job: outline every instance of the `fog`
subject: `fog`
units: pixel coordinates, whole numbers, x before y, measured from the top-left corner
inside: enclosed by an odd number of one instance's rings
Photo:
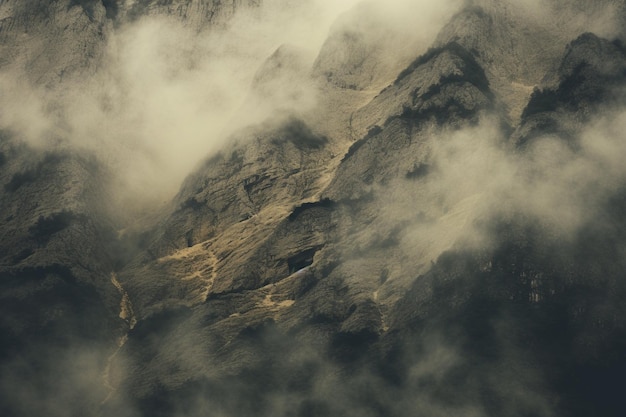
[[[143,387],[134,388],[142,392],[153,384],[168,384],[172,392],[165,402],[179,417],[250,415],[312,415],[375,416],[380,409],[394,416],[417,414],[436,417],[461,414],[476,417],[495,415],[514,417],[532,414],[543,417],[558,415],[559,404],[550,388],[552,365],[539,359],[543,346],[532,345],[541,334],[527,335],[521,323],[498,310],[490,311],[488,336],[474,340],[480,347],[494,350],[471,357],[460,341],[449,338],[446,327],[439,328],[439,314],[416,335],[390,333],[380,336],[384,347],[390,337],[399,353],[390,358],[403,368],[377,372],[376,359],[391,367],[381,352],[381,357],[342,363],[325,344],[324,331],[314,324],[304,324],[296,330],[278,321],[269,325],[251,324],[255,330],[250,339],[231,336],[227,327],[201,325],[201,312],[140,345],[150,351]],[[403,232],[398,246],[410,257],[432,256],[430,266],[434,267],[444,251],[489,251],[497,248],[492,226],[499,221],[536,225],[539,239],[566,246],[577,239],[582,228],[591,224],[610,228],[619,227],[603,214],[609,199],[622,191],[626,181],[626,170],[623,163],[626,151],[622,133],[626,125],[626,112],[619,108],[605,108],[572,138],[557,134],[540,136],[525,148],[515,148],[493,115],[485,115],[477,125],[434,132],[428,143],[430,173],[409,188],[405,179],[375,192],[372,204],[381,204],[381,213],[367,227],[383,236],[385,227],[415,217],[416,208],[430,211],[433,221],[413,221]],[[207,384],[178,391],[185,376],[191,374]],[[226,376],[236,364],[245,363],[251,373],[232,378]],[[444,310],[457,308],[453,300],[445,297],[429,300]],[[407,265],[401,266],[414,281],[423,280],[428,271],[420,273]],[[136,403],[119,399],[117,406],[133,415]],[[365,268],[357,270],[357,280],[370,280],[373,272]],[[470,270],[467,277],[456,277],[460,286],[473,278]],[[336,249],[351,247],[354,242],[338,242]],[[487,407],[500,402],[499,414]],[[223,345],[233,346],[228,354],[221,350]],[[542,303],[528,307],[541,312]],[[456,212],[462,221],[450,221]],[[464,324],[481,328],[485,323]],[[366,252],[359,255],[367,258],[374,253]],[[144,411],[154,405],[143,403]],[[576,349],[564,341],[566,349]],[[426,246],[430,252],[418,253]],[[590,278],[584,285],[594,285]]]
[[[178,18],[159,15],[151,15],[107,29],[103,57],[95,62],[96,72],[72,74],[73,69],[56,85],[39,85],[28,80],[21,67],[6,66],[0,80],[0,127],[12,131],[22,140],[39,149],[59,148],[82,149],[94,152],[117,173],[120,186],[116,193],[127,204],[149,205],[168,200],[176,192],[183,178],[194,170],[195,164],[223,147],[232,133],[247,126],[288,113],[303,114],[312,112],[317,104],[318,87],[310,76],[311,67],[332,27],[336,32],[341,26],[354,27],[364,23],[338,17],[356,5],[356,0],[319,0],[306,2],[289,0],[266,0],[261,7],[243,8],[229,21],[201,30]],[[391,1],[370,1],[365,13],[367,24],[375,27],[378,34],[406,35],[409,45],[421,44],[418,50],[405,50],[403,54],[411,57],[428,47],[453,6],[403,0]],[[258,78],[258,71],[280,46],[286,46],[290,54],[277,64],[283,67],[260,93],[250,89]]]
[[[1,409],[6,412],[19,413],[11,415],[29,416],[46,415],[56,417],[72,415],[84,415],[93,416],[98,415],[98,407],[107,394],[107,390],[103,385],[102,371],[107,352],[103,348],[77,343],[71,346],[56,346],[52,343],[45,349],[29,346],[10,362],[4,362],[0,367]]]
[[[357,0],[303,2],[290,0],[267,0],[258,8],[242,9],[232,20],[217,28],[199,31],[181,19],[152,15],[108,29],[104,54],[94,73],[71,77],[52,87],[33,84],[22,72],[25,68],[7,66],[0,78],[0,128],[11,130],[21,139],[38,148],[71,147],[93,151],[117,172],[122,186],[117,194],[126,194],[129,200],[156,202],[168,200],[177,190],[183,178],[193,170],[196,163],[220,149],[235,131],[286,112],[299,114],[315,111],[319,89],[308,73],[331,29],[343,26],[382,38],[393,35],[392,39],[403,39],[402,44],[374,51],[384,57],[379,71],[384,70],[385,62],[395,59],[403,62],[426,49],[448,17],[462,5],[460,1],[451,0],[444,3],[404,0],[366,2],[352,18],[338,17],[358,4]],[[292,56],[280,65],[291,66],[270,83],[272,94],[255,95],[251,88],[257,72],[281,45],[288,45]],[[615,6],[601,7],[582,23],[599,21],[603,36],[615,33]],[[549,15],[543,3],[529,0],[517,6],[541,16]],[[395,74],[391,73],[381,78],[391,80]]]
[[[494,221],[528,221],[543,229],[546,238],[559,239],[565,242],[575,239],[583,226],[604,222],[601,210],[613,196],[620,192],[626,180],[626,171],[622,162],[626,156],[626,146],[619,132],[626,127],[626,113],[622,110],[608,110],[585,126],[575,140],[548,134],[537,139],[528,149],[516,150],[492,119],[486,117],[478,126],[434,136],[429,142],[429,175],[410,193],[400,183],[381,191],[380,199],[385,202],[381,210],[381,218],[410,219],[415,217],[416,206],[425,218],[411,224],[404,233],[403,248],[409,256],[419,252],[426,260],[434,261],[445,251],[453,248],[478,249],[491,247]]]
[[[0,127],[37,151],[77,151],[95,154],[115,175],[115,194],[127,211],[140,210],[168,202],[197,164],[225,147],[237,130],[289,114],[306,115],[320,111],[328,84],[311,72],[330,33],[343,29],[365,33],[366,41],[384,38],[387,46],[404,35],[407,41],[395,49],[375,51],[383,56],[378,82],[396,79],[395,66],[427,49],[448,17],[463,4],[482,2],[381,0],[358,6],[358,0],[265,0],[260,8],[245,9],[219,27],[200,30],[177,18],[152,15],[106,27],[102,57],[93,73],[80,72],[54,85],[40,85],[26,77],[21,69],[7,64],[0,74]],[[496,221],[522,219],[538,226],[547,240],[573,242],[584,225],[616,226],[601,214],[611,198],[623,190],[626,180],[626,144],[622,137],[626,127],[626,110],[606,107],[583,124],[574,121],[575,138],[543,134],[521,149],[514,146],[497,115],[485,114],[478,123],[457,128],[434,129],[424,144],[428,174],[410,183],[403,177],[373,189],[378,218],[367,232],[373,241],[388,232],[388,225],[408,220],[400,235],[399,248],[407,258],[419,258],[426,269],[402,271],[411,280],[419,279],[447,250],[490,250],[498,243],[490,226]],[[324,415],[324,404],[330,402],[336,415],[357,416],[377,415],[365,400],[376,398],[379,406],[398,415],[416,414],[432,416],[463,415],[475,417],[491,415],[479,402],[483,375],[509,403],[504,416],[523,415],[517,404],[529,404],[535,415],[552,417],[554,401],[543,391],[541,370],[525,367],[528,352],[507,340],[508,332],[498,336],[503,345],[500,368],[477,371],[455,404],[443,405],[434,389],[448,384],[450,372],[464,365],[463,353],[437,332],[424,333],[419,341],[402,340],[407,346],[420,345],[419,355],[405,357],[408,378],[395,386],[366,366],[343,374],[334,359],[287,334],[261,333],[259,351],[242,349],[244,359],[261,351],[277,364],[272,368],[279,383],[269,390],[263,415],[295,415],[294,410],[306,403],[315,410],[301,415]],[[0,390],[14,394],[9,405],[28,415],[63,415],[87,413],[111,394],[102,386],[104,363],[112,352],[92,347],[76,346],[69,350],[41,356],[44,378],[30,376],[31,365],[22,360],[1,366]],[[122,349],[116,359],[114,384],[132,379],[131,372],[159,371],[183,387],[190,375],[211,378],[220,366],[208,347],[225,342],[198,323],[182,321],[148,343],[154,370],[128,366],[138,352]],[[573,23],[610,37],[623,31],[615,20],[615,4],[599,8],[585,21],[573,10]],[[212,398],[199,395],[175,405],[175,417],[230,416],[232,410],[216,408]],[[291,393],[280,380],[307,367],[315,369],[306,389]],[[542,19],[559,11],[538,0],[511,2]],[[114,393],[111,407],[129,416],[140,415],[136,404],[121,392]],[[264,381],[228,381],[219,391],[241,396]],[[150,381],[136,391],[155,389],[161,381]],[[364,94],[376,94],[377,84],[366,85]],[[496,326],[506,327],[505,317],[495,317]],[[352,242],[338,242],[339,248],[351,247]],[[416,220],[416,206],[426,215]],[[68,404],[81,401],[68,412]],[[330,138],[340,143],[348,138]]]

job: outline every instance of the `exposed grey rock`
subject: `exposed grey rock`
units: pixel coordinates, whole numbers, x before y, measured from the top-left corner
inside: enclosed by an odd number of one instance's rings
[[[385,184],[392,180],[416,174],[415,169],[427,165],[429,125],[458,127],[467,122],[476,121],[480,112],[493,107],[493,97],[483,70],[468,51],[453,42],[443,47],[433,49],[413,63],[399,75],[395,82],[380,93],[371,103],[359,110],[354,118],[358,124],[370,124],[368,135],[353,144],[345,156],[335,178],[326,193],[332,199],[346,198],[350,200],[359,199],[367,195],[373,184]]]
[[[227,149],[203,163],[196,173],[188,178],[175,200],[173,212],[157,229],[155,237],[148,250],[148,256],[137,259],[130,270],[124,273],[121,279],[133,295],[139,310],[145,305],[165,303],[167,297],[162,291],[173,292],[172,298],[189,305],[216,294],[259,288],[289,274],[287,260],[300,246],[304,250],[320,244],[308,236],[287,236],[276,254],[270,249],[275,233],[286,234],[275,229],[294,206],[314,197],[320,190],[319,177],[331,155],[326,148],[328,139],[317,134],[300,120],[291,118],[251,129],[245,133]],[[194,268],[186,264],[192,259],[207,260],[206,269],[194,279]],[[182,274],[179,278],[197,290],[188,295],[172,279],[172,275]],[[150,277],[151,285],[146,287],[146,277]],[[184,294],[180,300],[176,294]]]
[[[105,53],[106,41],[112,25],[111,21],[107,16],[107,10],[100,1],[80,2],[74,0],[52,1],[38,0],[18,1],[8,0],[0,3],[0,59],[0,68],[16,72],[39,85],[54,86],[63,81],[84,75],[93,75]]]
[[[559,80],[556,87],[534,90],[529,102],[522,115],[523,123],[512,137],[517,146],[523,146],[538,136],[557,133],[564,138],[573,138],[584,123],[603,106],[607,108],[623,102],[622,92],[626,82],[626,57],[625,50],[620,41],[610,42],[587,32],[574,40],[567,48],[563,59],[557,71],[547,75],[548,78]]]
[[[111,214],[107,169],[87,152],[35,150],[7,136],[0,139],[0,245],[1,327],[11,337],[0,344],[3,376],[0,412],[9,415],[42,415],[51,396],[81,400],[75,410],[83,415],[130,416],[212,415],[265,416],[423,415],[552,416],[622,415],[626,340],[624,267],[624,178],[620,169],[592,178],[587,192],[574,195],[588,211],[577,218],[564,209],[569,191],[581,177],[576,169],[565,169],[554,199],[565,198],[561,213],[533,212],[533,191],[520,189],[539,145],[556,137],[567,140],[574,163],[585,156],[580,146],[586,121],[614,107],[621,109],[626,61],[623,44],[578,31],[585,23],[558,21],[554,27],[511,2],[476,1],[450,20],[433,47],[420,56],[389,61],[396,37],[369,30],[376,20],[359,8],[354,22],[333,31],[314,65],[313,74],[321,78],[321,106],[341,102],[336,108],[288,113],[237,132],[223,149],[196,167],[156,223],[123,240],[116,235],[117,218]],[[72,1],[66,11],[94,23],[99,18],[124,22],[143,15],[167,14],[195,25],[216,24],[252,2],[167,1],[110,2]],[[81,349],[98,344],[95,372],[99,377],[69,395],[56,390],[52,380],[33,369],[43,363],[43,374],[56,374],[67,365],[50,366],[38,356]],[[308,62],[298,50],[282,46],[258,70],[251,95],[273,95],[283,79],[308,80]],[[465,159],[474,157],[472,147],[492,151],[504,161],[479,160],[487,164],[510,163],[513,176],[501,179],[513,192],[493,185],[498,179],[479,177],[465,190]],[[46,400],[24,403],[6,387],[14,380],[43,383]],[[551,8],[570,17],[587,8],[583,2],[551,2]],[[323,118],[337,108],[354,110],[360,100],[368,102],[348,117]],[[577,223],[566,234],[550,222],[559,217]],[[389,84],[372,99],[369,92],[388,80]],[[38,16],[61,11],[47,5]],[[552,178],[538,175],[537,189]],[[346,131],[358,136],[350,148]],[[488,175],[506,175],[508,171],[493,169]],[[445,165],[445,156],[461,166]],[[457,180],[455,193],[445,189]]]
[[[478,62],[484,69],[493,91],[501,102],[506,105],[512,122],[516,123],[534,87],[549,82],[543,78],[561,62],[562,51],[570,41],[592,28],[602,30],[593,23],[597,19],[605,24],[620,27],[620,16],[624,16],[623,2],[609,0],[596,2],[556,1],[544,2],[540,5],[505,1],[477,0],[457,14],[441,31],[435,45],[443,45],[452,41],[457,42],[475,55]]]
[[[120,16],[120,20],[134,20],[144,16],[162,16],[173,17],[179,19],[186,24],[198,30],[211,26],[224,26],[234,16],[237,11],[241,9],[258,7],[261,3],[261,0],[229,0],[225,1],[211,0],[173,0],[169,1],[151,0],[137,0],[133,1],[126,1],[123,6]]]

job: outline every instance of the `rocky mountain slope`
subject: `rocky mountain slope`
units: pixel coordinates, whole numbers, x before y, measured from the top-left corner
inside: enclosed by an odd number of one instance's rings
[[[622,416],[626,408],[626,324],[623,304],[626,239],[624,108],[626,61],[623,2],[552,1],[543,5],[483,0],[460,5],[425,46],[413,38],[394,53],[403,31],[386,27],[390,20],[371,2],[357,6],[338,20],[312,63],[295,47],[282,46],[261,64],[244,110],[259,105],[282,85],[315,83],[315,105],[298,108],[300,89],[278,91],[276,96],[294,105],[279,107],[268,120],[238,129],[223,146],[192,169],[176,196],[149,219],[129,219],[118,212],[116,177],[101,155],[66,145],[44,150],[21,142],[19,132],[4,130],[0,145],[0,281],[2,302],[0,409],[5,415],[200,416],[349,416],[353,415]],[[256,2],[93,2],[47,6],[74,24],[101,24],[111,33],[140,14],[164,13],[201,27],[213,25],[212,15],[226,22],[238,7],[264,7]],[[51,30],[49,21],[8,1],[0,5],[39,31]],[[20,50],[12,30],[4,31],[4,50]],[[56,71],[61,61],[52,60],[25,73]],[[82,40],[101,49],[104,38]],[[88,76],[87,64],[77,64],[82,77]],[[4,65],[24,65],[15,57]]]
[[[59,395],[74,403],[78,412],[94,413],[97,400],[108,392],[99,376],[110,354],[117,348],[117,339],[123,336],[125,324],[117,317],[122,293],[112,283],[118,250],[114,219],[107,213],[107,204],[106,169],[92,156],[63,151],[40,152],[11,141],[10,133],[3,132],[0,148],[2,162],[0,210],[2,214],[2,229],[0,241],[0,267],[2,307],[0,354],[2,361],[2,400],[0,408],[5,415],[43,415],[58,402]],[[85,364],[75,357],[83,348],[91,351]],[[67,378],[67,385],[57,383],[62,374]]]

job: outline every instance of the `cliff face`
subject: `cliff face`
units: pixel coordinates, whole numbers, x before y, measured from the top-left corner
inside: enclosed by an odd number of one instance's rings
[[[82,2],[71,0],[50,2],[37,0],[19,1],[8,0],[0,3],[0,49],[2,58],[0,68],[17,72],[36,84],[53,86],[65,79],[74,77],[83,73],[88,74],[94,73],[104,53],[105,40],[110,29],[111,23],[104,6],[100,1]]]
[[[0,414],[18,416],[83,414],[100,415],[101,404],[114,390],[111,363],[136,321],[131,300],[117,278],[116,272],[137,246],[133,239],[120,240],[119,230],[128,225],[128,215],[119,206],[119,177],[110,163],[93,148],[71,145],[75,127],[66,125],[67,99],[78,87],[89,94],[91,79],[97,75],[111,55],[110,43],[115,31],[127,24],[125,3],[108,1],[4,1],[0,3],[0,62],[2,98],[0,141],[0,295],[2,299],[0,327]],[[222,15],[218,4],[211,6],[223,23],[231,16],[236,8],[234,4]]]
[[[402,31],[385,25],[393,21],[372,3],[359,6],[339,19],[313,62],[296,47],[280,46],[260,66],[242,111],[251,111],[266,100],[283,101],[268,120],[239,128],[227,143],[191,170],[176,196],[150,219],[129,223],[115,203],[115,175],[100,155],[66,146],[42,149],[20,143],[19,132],[6,131],[0,141],[0,264],[3,341],[0,409],[8,415],[65,414],[57,398],[81,399],[75,411],[88,415],[135,416],[209,415],[244,416],[444,415],[511,416],[621,416],[624,411],[626,328],[623,311],[626,236],[624,114],[626,51],[612,23],[624,21],[623,2],[550,2],[542,6],[484,0],[458,6],[425,47],[414,38],[394,55]],[[68,3],[63,15],[113,30],[142,15],[165,14],[200,27],[231,17],[239,7],[264,7],[257,3],[190,1],[93,2]],[[55,376],[65,369],[70,382],[54,386]],[[33,391],[13,389],[14,382],[38,386]],[[32,17],[28,24],[42,31],[50,27]],[[598,21],[606,22],[605,33],[592,33]],[[314,82],[315,100],[302,103]]]
[[[174,17],[180,19],[192,27],[196,29],[206,28],[207,26],[224,25],[241,9],[257,7],[261,4],[261,0],[229,0],[225,1],[211,0],[174,0],[170,1],[148,0],[140,0],[136,1],[128,1],[124,2],[121,8],[120,18],[133,20],[145,16],[153,16],[158,15]]]
[[[472,6],[463,10],[454,17],[439,34],[435,46],[454,41],[476,54],[476,59],[485,70],[492,87],[501,99],[513,123],[517,122],[534,86],[551,81],[544,77],[560,64],[563,48],[584,31],[602,31],[599,36],[616,37],[622,28],[623,2],[604,1],[586,5],[575,2],[546,2],[539,7],[528,2],[497,2],[487,0],[471,2]]]
[[[35,84],[53,87],[62,82],[72,82],[74,77],[86,77],[93,76],[106,58],[108,40],[113,31],[113,26],[122,27],[143,17],[171,17],[184,23],[194,30],[223,27],[241,10],[258,8],[259,0],[238,1],[190,0],[171,1],[73,0],[48,1],[44,0],[5,0],[0,6],[0,68],[21,73]]]
[[[8,415],[36,415],[61,406],[58,396],[64,397],[75,404],[75,410],[91,414],[100,398],[104,398],[108,392],[101,375],[108,358],[117,347],[117,341],[129,326],[119,317],[122,294],[112,283],[117,253],[116,245],[115,220],[108,209],[107,170],[93,156],[63,151],[39,151],[13,141],[10,133],[4,131],[0,142],[1,168],[0,211],[2,219],[0,251],[1,325],[3,337],[0,343],[0,355],[2,362],[2,413]],[[57,382],[65,374],[66,384]],[[90,376],[83,379],[82,372]]]
[[[351,122],[370,131],[348,148],[331,172],[325,186],[309,194],[303,186],[283,194],[281,182],[255,175],[252,182],[234,172],[220,180],[211,172],[225,160],[224,154],[211,161],[188,181],[179,198],[196,195],[164,222],[170,228],[183,218],[200,223],[184,223],[193,230],[172,255],[152,261],[169,276],[178,276],[184,265],[205,272],[196,278],[206,297],[185,298],[175,307],[148,314],[128,351],[142,371],[121,384],[147,414],[158,412],[153,406],[193,413],[201,405],[185,406],[180,402],[198,398],[231,414],[275,415],[287,408],[303,415],[332,415],[376,409],[385,415],[405,415],[407,409],[434,414],[448,410],[496,415],[583,415],[599,408],[614,416],[624,408],[612,390],[622,385],[620,352],[625,341],[622,320],[598,310],[597,300],[604,299],[601,311],[618,311],[622,287],[618,249],[608,249],[621,238],[605,229],[622,223],[620,187],[613,188],[592,204],[608,223],[597,224],[594,217],[582,216],[572,231],[544,212],[542,190],[527,182],[526,171],[544,175],[536,154],[557,135],[582,147],[572,160],[587,158],[585,121],[616,104],[611,93],[624,87],[622,46],[585,33],[560,50],[543,52],[558,64],[547,63],[541,68],[502,68],[486,58],[494,46],[489,42],[469,41],[449,34],[467,15],[497,21],[485,11],[470,9],[456,16],[438,37],[457,39],[433,48],[398,74],[395,81],[352,115]],[[506,107],[507,93],[497,88],[503,73],[521,80],[557,79],[557,87],[536,88],[513,125]],[[286,128],[251,133],[259,138],[246,144],[260,158],[255,166],[277,160],[264,157],[257,144],[268,136],[277,155],[287,154],[280,138],[287,131],[295,142],[303,133]],[[307,148],[314,160],[289,157],[299,174],[310,172],[333,155]],[[213,181],[231,182],[229,196],[242,189],[236,205],[223,206],[222,188]],[[141,277],[132,270],[128,274],[130,293],[141,299],[146,287],[132,280]],[[189,354],[184,339],[203,347],[191,364],[175,359]],[[255,200],[262,210],[241,216],[238,223],[226,213],[248,211]],[[589,381],[569,381],[570,372],[590,377],[599,388],[589,391]],[[555,132],[537,124],[546,117],[567,129]],[[516,48],[498,53],[512,63],[521,52]],[[540,132],[536,148],[525,139],[528,131]],[[580,198],[587,191],[575,188],[565,200]],[[540,177],[551,186],[561,187],[560,179]],[[561,210],[560,202],[549,201],[548,210]],[[328,82],[343,90],[347,87],[330,77]],[[234,152],[228,166],[239,166]],[[249,187],[258,200],[242,194]],[[155,334],[161,337],[158,348],[153,346]],[[163,387],[151,393],[146,384]],[[197,198],[210,190],[214,198]],[[274,198],[264,198],[261,190],[268,190]],[[168,295],[181,286],[169,284]],[[148,350],[155,352],[152,358],[140,353]],[[170,237],[159,238],[164,243],[176,241]],[[595,270],[596,263],[612,267]],[[178,369],[167,376],[162,369]]]

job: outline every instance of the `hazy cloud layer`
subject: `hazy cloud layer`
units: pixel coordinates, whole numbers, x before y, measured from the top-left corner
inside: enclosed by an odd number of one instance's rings
[[[271,87],[285,89],[264,101],[249,90],[260,66],[282,43],[293,45],[294,56],[301,56],[297,69],[312,63],[337,15],[357,2],[323,0],[307,2],[268,0],[263,9],[238,15],[224,31],[198,33],[177,21],[157,17],[145,18],[117,30],[109,36],[107,57],[96,74],[79,84],[64,85],[53,91],[28,84],[20,74],[4,73],[0,79],[0,125],[38,149],[76,147],[95,152],[120,174],[123,192],[160,200],[170,197],[198,161],[221,147],[233,131],[283,111],[304,111],[315,107],[317,91],[306,74],[287,72],[286,78],[272,81]],[[429,172],[415,193],[406,192],[406,181],[380,190],[381,216],[398,220],[412,212],[417,204],[430,204],[431,222],[413,221],[402,236],[401,246],[414,257],[416,248],[428,246],[433,261],[453,243],[474,247],[489,247],[492,238],[482,225],[494,218],[527,216],[543,226],[546,233],[568,240],[586,223],[604,221],[596,211],[626,184],[626,144],[622,137],[626,127],[626,112],[620,109],[607,111],[584,127],[575,142],[554,136],[545,136],[523,151],[513,149],[494,120],[486,118],[478,126],[436,134],[429,142]],[[397,389],[367,372],[343,379],[332,362],[318,352],[296,347],[289,358],[295,363],[313,362],[318,369],[305,396],[274,395],[270,400],[275,415],[287,415],[304,400],[330,399],[344,415],[367,415],[371,410],[361,406],[359,394],[381,395],[382,401],[400,414],[407,410],[432,416],[459,414],[471,416],[486,415],[479,405],[446,408],[432,402],[428,394],[416,394],[425,382],[436,383],[459,361],[458,352],[438,339],[427,340],[422,356],[407,359],[410,379]],[[12,400],[25,414],[67,415],[67,404],[81,398],[89,406],[102,400],[102,371],[107,352],[94,352],[88,348],[78,348],[54,358],[43,358],[46,380],[29,380],[22,371],[30,368],[19,361],[2,367],[1,389],[15,394]],[[183,370],[208,357],[193,335],[177,342],[181,349],[173,354],[159,339],[156,347]],[[509,398],[540,404],[546,417],[552,414],[544,399],[516,384],[511,371],[498,376]],[[413,14],[403,13],[417,4],[407,0],[377,3],[379,13],[390,13],[389,21],[411,29]],[[180,416],[227,415],[199,396]],[[433,2],[420,2],[434,17],[438,11]],[[434,36],[436,25],[425,28],[422,37]],[[528,2],[529,7],[536,13],[535,2]],[[520,379],[537,377],[531,372]],[[134,414],[133,403],[125,410]]]
[[[386,57],[385,53],[406,54],[406,60],[431,41],[447,17],[462,4],[453,0],[443,4],[412,0],[370,1],[359,10],[366,12],[363,22],[337,17],[357,4],[357,0],[303,2],[292,0],[267,0],[262,7],[242,10],[224,29],[197,32],[180,21],[162,16],[143,18],[109,32],[106,56],[94,76],[72,78],[52,91],[28,83],[21,73],[4,73],[0,79],[0,127],[7,128],[36,147],[76,146],[94,150],[104,159],[111,163],[133,195],[149,192],[155,200],[162,200],[173,194],[184,176],[192,170],[196,162],[220,148],[233,131],[284,111],[305,112],[315,107],[316,89],[309,78],[308,69],[317,55],[332,25],[351,25],[354,31],[371,20],[377,22],[375,35],[382,38],[392,33],[406,35],[403,43],[372,52],[384,57],[385,63],[398,57]],[[251,96],[250,88],[259,67],[283,44],[288,44],[299,61],[291,73],[272,81],[273,95]],[[615,3],[597,6],[584,24],[597,20],[601,35],[615,35]],[[547,11],[555,6],[529,0],[520,5],[540,17],[548,15]],[[384,63],[371,71],[384,71]],[[490,3],[477,1],[477,6]]]
[[[626,156],[626,145],[620,132],[626,129],[626,113],[622,110],[610,110],[584,127],[576,140],[549,135],[540,138],[527,149],[514,150],[495,123],[487,119],[478,126],[435,137],[429,142],[429,175],[410,193],[405,187],[398,193],[388,190],[383,193],[385,204],[381,211],[385,218],[402,218],[420,208],[427,218],[413,223],[406,233],[403,246],[408,253],[423,250],[422,255],[434,260],[455,243],[458,247],[489,247],[491,242],[489,227],[495,219],[524,219],[540,226],[548,236],[566,240],[574,239],[582,226],[604,221],[602,217],[598,218],[599,211],[626,183],[626,170],[623,161]]]
[[[29,84],[20,73],[5,72],[0,79],[2,113],[0,117],[0,125],[36,147],[77,147],[93,150],[116,169],[134,192],[143,192],[147,189],[159,198],[171,196],[184,176],[190,172],[197,161],[219,148],[233,131],[262,120],[283,107],[280,99],[259,101],[252,112],[249,106],[245,113],[240,110],[249,96],[253,77],[264,61],[280,46],[286,43],[294,45],[308,61],[312,60],[336,15],[350,6],[351,2],[309,2],[269,1],[262,9],[241,11],[225,29],[197,32],[180,21],[162,16],[141,19],[111,32],[108,37],[108,52],[94,75],[63,83],[53,90]],[[287,91],[297,86],[302,99],[291,103],[291,110],[304,110],[312,105],[312,86],[307,87],[308,74],[303,73],[300,79],[273,84]],[[280,98],[289,93],[275,95]]]

